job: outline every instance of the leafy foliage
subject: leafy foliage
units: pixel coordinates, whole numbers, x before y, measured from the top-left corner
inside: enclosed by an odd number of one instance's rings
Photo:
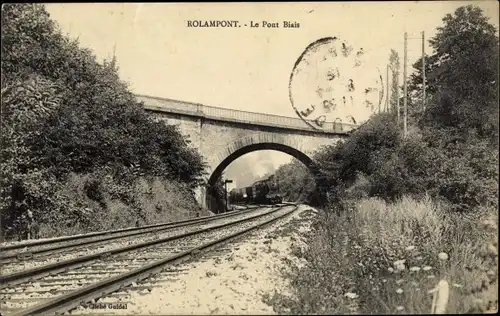
[[[398,132],[394,133],[394,118],[392,114],[384,114],[375,117],[344,143],[328,147],[314,157],[317,163],[323,167],[322,171],[330,177],[330,192],[338,197],[338,188],[346,188],[354,184],[362,174],[368,181],[367,193],[371,196],[377,196],[389,200],[394,200],[406,194],[420,196],[427,194],[449,201],[456,210],[466,210],[480,206],[493,206],[497,204],[498,186],[498,150],[492,148],[489,141],[472,136],[466,140],[445,144],[436,144],[431,142],[438,134],[427,135],[413,134],[403,141]],[[446,139],[447,135],[438,139]]]
[[[322,167],[324,172],[329,178],[332,195],[339,195],[338,187],[349,187],[362,175],[369,183],[367,190],[369,195],[392,200],[407,194],[420,196],[427,193],[437,198],[446,200],[457,210],[468,210],[483,206],[497,206],[498,186],[498,40],[493,26],[489,24],[479,8],[472,6],[458,8],[454,15],[449,14],[443,19],[444,25],[430,41],[437,53],[427,58],[429,80],[427,87],[429,107],[424,111],[413,108],[409,122],[410,135],[404,140],[392,114],[383,114],[374,116],[345,142],[325,148],[315,156],[316,163]],[[417,71],[410,79],[410,88],[415,96],[421,87],[421,59],[414,64]],[[392,52],[390,62],[397,63],[397,56]]]
[[[281,166],[277,169],[274,175],[278,182],[279,187],[278,189],[281,194],[283,194],[284,200],[292,202],[302,202],[309,201],[311,193],[315,190],[315,181],[308,168],[298,160],[295,159],[291,162]]]
[[[218,213],[222,213],[226,211],[226,197],[225,177],[223,173],[216,181],[214,185],[207,187],[207,194],[209,198],[208,202],[209,206],[209,209]]]
[[[396,111],[397,100],[401,94],[399,85],[398,80],[400,72],[400,61],[398,53],[392,48],[389,59],[390,70],[392,74],[391,78],[390,87],[391,90],[390,95],[390,107],[392,111]]]
[[[364,179],[363,189],[367,195],[392,200],[408,195],[420,197],[427,194],[450,203],[453,209],[462,211],[498,205],[498,39],[493,26],[489,24],[478,7],[466,6],[456,10],[454,15],[448,14],[443,19],[444,24],[430,41],[436,53],[426,57],[428,108],[423,112],[420,105],[422,83],[421,78],[422,64],[420,59],[414,65],[416,72],[410,77],[409,88],[410,105],[409,136],[403,139],[400,126],[396,124],[395,111],[375,115],[346,140],[324,148],[314,155],[315,165],[320,167],[322,177],[326,179],[330,198],[339,208],[345,209],[349,207],[348,197],[355,191],[357,196],[364,196],[360,193],[359,178]],[[295,198],[302,195],[304,188],[310,181],[311,176],[297,165],[293,164],[281,167],[276,173],[292,179],[292,183],[281,185],[288,196]],[[392,49],[388,60],[395,75],[399,72],[399,55]],[[397,77],[393,75],[391,107],[396,103]]]
[[[427,85],[428,107],[423,111],[416,102],[410,103],[409,135],[402,139],[393,114],[376,115],[344,142],[325,148],[313,157],[329,180],[331,201],[320,214],[306,252],[301,254],[309,263],[294,273],[292,285],[296,294],[293,301],[282,296],[273,299],[278,309],[284,300],[297,314],[351,313],[416,314],[433,312],[428,290],[435,287],[439,280],[446,280],[450,284],[446,313],[490,313],[498,310],[498,175],[498,36],[477,7],[465,6],[444,17],[444,25],[430,41],[437,53],[427,57],[426,71],[429,75]],[[414,64],[417,72],[410,80],[410,96],[413,101],[421,97],[421,59]],[[348,294],[354,309],[346,311]]]
[[[393,123],[394,118],[392,114],[383,114],[375,115],[368,123],[364,125],[345,142],[340,142],[332,146],[327,146],[315,154],[314,158],[317,164],[322,167],[322,171],[327,174],[331,181],[330,185],[335,186],[341,183],[348,184],[353,182],[359,172],[370,174],[374,172],[379,166],[371,157],[387,149],[397,148],[401,144],[402,140],[396,127]]]
[[[274,294],[270,301],[279,314],[409,314],[419,314],[432,313],[433,300],[428,291],[436,286],[440,280],[446,280],[450,284],[446,313],[489,313],[496,311],[498,303],[498,212],[492,208],[473,214],[449,213],[439,204],[428,198],[416,199],[405,197],[392,204],[376,198],[365,198],[357,201],[350,211],[337,215],[330,211],[320,211],[311,230],[305,234],[309,244],[295,255],[306,260],[305,264],[297,268],[296,260],[291,260],[289,275],[292,295]],[[448,256],[447,261],[440,258],[442,251]]]
[[[191,189],[200,184],[204,166],[202,158],[196,151],[189,147],[189,140],[184,138],[176,127],[159,122],[147,114],[119,78],[115,59],[98,63],[91,51],[80,47],[78,41],[63,36],[43,6],[38,4],[7,4],[2,7],[2,57],[1,66],[2,88],[2,146],[1,150],[2,184],[1,196],[4,228],[9,225],[27,209],[33,209],[40,219],[48,218],[48,213],[58,212],[58,208],[47,202],[53,200],[54,192],[40,190],[36,186],[58,189],[70,173],[91,173],[97,170],[105,170],[124,183],[131,183],[144,176],[151,176],[187,184]]]
[[[461,130],[475,129],[481,137],[498,137],[498,86],[499,42],[495,27],[491,25],[478,7],[468,5],[457,9],[453,15],[448,14],[443,18],[444,26],[438,28],[435,36],[429,40],[436,53],[427,58],[426,69],[428,81],[427,87],[431,100],[430,105],[420,123],[426,125],[432,125],[436,128],[443,127],[452,127]],[[416,72],[410,79],[410,90],[417,89],[421,84],[421,60],[415,63]]]

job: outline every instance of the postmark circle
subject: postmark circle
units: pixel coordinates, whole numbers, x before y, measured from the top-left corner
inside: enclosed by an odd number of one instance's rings
[[[289,98],[292,106],[297,115],[313,129],[324,129],[324,122],[337,122],[357,124],[367,120],[371,114],[379,110],[384,98],[384,84],[380,70],[370,55],[361,47],[357,48],[350,45],[347,41],[334,37],[326,37],[309,44],[295,63],[289,78]]]

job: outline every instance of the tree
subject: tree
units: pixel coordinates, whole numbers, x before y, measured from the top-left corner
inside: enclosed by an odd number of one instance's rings
[[[438,60],[436,55],[432,55],[430,56],[426,54],[425,56],[426,64],[426,94],[429,95],[435,94],[438,90],[438,86],[439,82],[436,76],[440,72],[436,70],[438,66],[437,62]],[[416,99],[421,100],[422,86],[422,58],[420,57],[412,66],[416,71],[410,75],[408,85],[408,90],[410,93],[410,99]]]
[[[32,209],[39,218],[49,218],[46,214],[58,212],[56,205],[59,201],[54,196],[57,187],[62,185],[70,173],[88,174],[104,169],[129,187],[140,177],[157,177],[167,181],[176,181],[186,184],[192,189],[202,182],[204,163],[200,154],[189,146],[189,140],[183,137],[176,126],[168,126],[149,115],[119,77],[116,58],[110,62],[98,63],[91,50],[80,47],[78,41],[64,37],[42,4],[7,4],[2,7],[1,17],[2,51],[1,69],[2,107],[2,129],[0,153],[2,174],[1,181],[1,201],[3,226],[12,224],[25,209]]]
[[[33,153],[30,147],[32,140],[40,137],[43,121],[56,112],[60,105],[60,87],[44,77],[35,74],[24,80],[19,77],[12,81],[4,82],[1,92],[2,106],[2,114],[0,140],[1,144],[0,155],[0,169],[2,173],[0,180],[0,207],[2,219],[2,224],[8,225],[15,230],[22,231],[24,223],[18,220],[30,208],[30,202],[41,204],[39,199],[43,194],[45,189],[54,186],[49,183],[51,179],[45,170],[40,170],[33,167],[40,164],[40,157]],[[28,197],[27,191],[31,191],[32,195]]]
[[[445,15],[444,26],[439,28],[435,37],[430,40],[436,52],[426,58],[428,107],[423,113],[421,107],[422,72],[421,59],[413,65],[417,71],[410,79],[409,126],[411,132],[404,140],[394,121],[394,113],[383,113],[373,116],[347,139],[334,145],[325,147],[313,156],[314,164],[320,167],[321,174],[326,177],[330,201],[345,209],[350,205],[343,202],[368,196],[375,196],[390,200],[406,195],[420,196],[426,193],[437,199],[445,199],[451,208],[458,211],[473,211],[479,207],[498,207],[498,147],[492,141],[498,139],[498,38],[493,28],[478,8],[468,6],[457,9],[454,15]],[[397,65],[397,56],[393,50],[389,60]]]
[[[284,199],[290,202],[307,202],[311,193],[315,190],[315,180],[307,167],[303,163],[296,159],[293,159],[290,163],[282,165],[276,170],[274,174],[279,186],[279,192],[284,195]]]
[[[437,34],[429,40],[436,53],[439,72],[433,74],[440,80],[440,85],[444,86],[452,92],[457,99],[464,100],[471,100],[477,97],[487,99],[496,96],[494,87],[498,87],[498,83],[494,83],[498,75],[498,40],[495,27],[488,23],[488,19],[482,13],[481,9],[471,5],[456,9],[454,17],[449,13],[443,18],[444,26],[438,28]]]
[[[119,78],[116,60],[99,64],[90,50],[80,48],[78,42],[63,37],[42,5],[9,4],[2,8],[2,80],[2,85],[8,85],[17,80],[26,80],[32,73],[58,87],[58,97],[60,101],[56,111],[49,115],[40,123],[39,130],[30,140],[31,151],[40,157],[40,166],[57,169],[63,175],[69,171],[84,172],[109,164],[128,167],[136,166],[146,174],[157,175],[186,182],[194,186],[198,185],[203,167],[201,156],[195,151],[188,147],[189,141],[182,136],[177,128],[157,121],[147,113]],[[25,103],[16,103],[6,102],[4,108],[9,111],[25,111],[31,109],[19,106]]]
[[[397,98],[400,98],[402,94],[400,88],[398,84],[398,80],[400,72],[400,61],[398,53],[393,49],[391,49],[389,60],[390,69],[392,74],[391,89],[390,108],[395,112],[397,111],[396,106],[397,108]]]
[[[496,136],[498,128],[498,73],[499,53],[498,48],[499,42],[495,27],[490,24],[480,8],[470,5],[458,8],[453,15],[447,14],[443,19],[444,25],[438,28],[435,36],[428,40],[436,53],[426,58],[427,86],[427,92],[431,101],[425,115],[427,123],[445,127],[452,127],[458,130],[476,129],[481,137],[488,136]],[[421,86],[421,60],[414,65],[417,71],[410,79],[410,88],[415,91]]]
[[[225,185],[224,180],[225,182],[225,177],[223,173],[221,175],[212,186],[208,186],[206,194],[209,197],[208,202],[208,208],[212,211],[218,213],[222,213],[226,211],[226,196]]]

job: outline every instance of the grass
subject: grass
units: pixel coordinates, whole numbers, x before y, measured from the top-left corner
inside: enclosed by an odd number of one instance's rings
[[[306,258],[308,265],[301,269],[295,269],[290,275],[295,294],[293,299],[276,293],[266,299],[280,313],[318,314],[423,314],[431,312],[433,297],[429,292],[442,280],[447,281],[450,290],[445,313],[480,313],[496,311],[498,302],[498,212],[493,209],[484,209],[468,216],[449,212],[440,204],[427,197],[420,200],[404,197],[392,204],[375,198],[362,198],[352,205],[351,209],[338,215],[332,210],[324,210],[317,218],[315,228],[308,236],[309,244],[306,251],[297,251],[296,255]]]
[[[99,202],[89,198],[85,192],[85,184],[96,177],[92,174],[72,174],[63,189],[57,193],[61,201],[71,201],[70,208],[66,208],[58,215],[57,220],[40,220],[38,237],[43,238],[69,235],[137,226],[142,226],[164,222],[177,221],[200,216],[207,216],[208,212],[201,210],[194,199],[190,197],[186,189],[175,183],[161,180],[157,178],[149,179],[141,178],[134,183],[130,183],[126,188],[120,188],[113,180],[108,178],[102,181],[99,190],[101,198]],[[127,190],[129,197],[134,201],[126,203],[115,193],[117,189]]]

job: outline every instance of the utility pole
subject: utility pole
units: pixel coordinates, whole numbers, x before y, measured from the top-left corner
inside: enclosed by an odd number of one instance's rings
[[[233,183],[233,181],[231,180],[227,180],[227,178],[224,182],[225,188],[225,200],[226,204],[225,207],[227,213],[228,209],[228,201],[227,192],[228,194],[227,189],[227,183]]]
[[[226,202],[225,209],[226,213],[228,210],[228,198],[227,194],[228,196],[227,191],[227,179],[224,183],[225,187],[225,202]]]
[[[408,37],[406,31],[404,34],[404,87],[404,102],[403,107],[404,105],[403,124],[403,138],[406,138],[407,134],[407,41]]]
[[[399,67],[396,72],[396,102],[397,120],[397,125],[399,129],[400,115],[400,106],[399,89]]]
[[[384,93],[383,88],[380,92],[379,90],[379,97],[382,98]],[[381,102],[379,102],[378,107],[378,113],[382,112],[381,111]]]
[[[423,83],[422,102],[422,106],[424,112],[426,108],[426,78],[425,59],[425,33],[426,32],[422,31],[422,77]]]
[[[389,109],[389,77],[389,63],[387,66],[386,75],[386,79],[387,87],[386,89],[387,93],[386,98],[385,111],[388,111]]]
[[[4,234],[2,222],[2,218],[4,217],[4,214],[8,212],[8,206],[4,204],[5,208],[4,209],[2,204],[4,203],[0,204],[0,242],[3,243],[5,235]],[[4,110],[4,102],[0,100],[0,135],[3,135],[4,129],[3,131]],[[0,177],[6,176],[5,175],[3,167],[0,171]],[[2,147],[3,149],[4,144],[1,138],[0,141],[0,147]],[[2,73],[1,81],[2,79],[2,85],[3,86],[4,77]],[[3,99],[4,88],[2,87],[2,99]]]

